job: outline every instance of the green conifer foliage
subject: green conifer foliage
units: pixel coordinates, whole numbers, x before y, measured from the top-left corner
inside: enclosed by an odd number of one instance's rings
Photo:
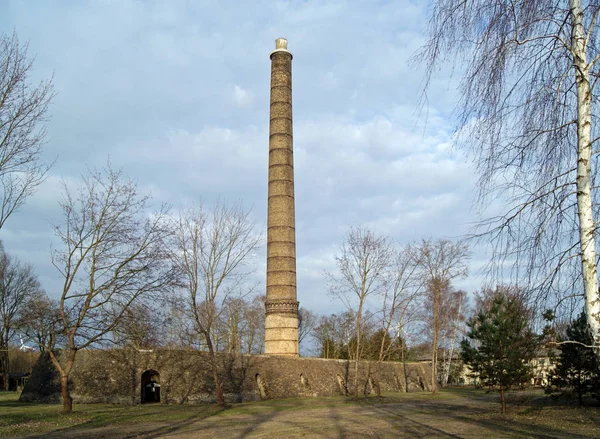
[[[582,312],[578,318],[571,322],[570,326],[566,329],[566,337],[559,346],[560,354],[552,382],[555,385],[560,388],[572,388],[577,395],[579,404],[582,405],[584,396],[590,394],[597,397],[600,393],[600,378],[598,361],[591,347],[593,344],[593,340],[588,329],[586,315]]]
[[[502,413],[506,413],[505,391],[516,385],[520,385],[531,379],[531,369],[529,363],[534,358],[539,341],[539,337],[530,329],[530,313],[518,297],[510,294],[496,293],[488,308],[480,311],[472,318],[468,322],[469,331],[466,338],[461,342],[461,358],[470,368],[473,374],[478,377],[484,385],[492,387],[500,392],[502,408]]]

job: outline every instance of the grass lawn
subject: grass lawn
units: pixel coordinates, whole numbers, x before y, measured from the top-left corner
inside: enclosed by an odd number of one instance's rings
[[[596,438],[600,437],[600,407],[579,407],[545,397],[539,392],[513,392],[508,395],[508,415],[500,415],[497,394],[477,390],[460,388],[444,390],[433,396],[427,393],[396,393],[354,400],[350,398],[338,397],[275,400],[237,404],[223,410],[213,405],[169,405],[153,404],[130,406],[98,404],[75,405],[72,414],[62,416],[60,405],[29,404],[17,403],[17,393],[0,393],[0,437],[29,438],[144,438],[259,437],[268,438],[307,437],[335,438],[356,437],[383,438],[407,437],[422,438],[446,437],[451,438]]]

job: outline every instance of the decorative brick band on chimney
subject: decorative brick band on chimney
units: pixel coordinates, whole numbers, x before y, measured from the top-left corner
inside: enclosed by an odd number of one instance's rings
[[[287,40],[279,37],[276,41],[276,48],[271,54],[270,128],[269,142],[268,222],[267,229],[267,270],[265,315],[265,355],[298,356],[298,303],[296,293],[295,211],[294,198],[293,145],[292,116],[292,78],[291,73],[292,55],[287,49]]]

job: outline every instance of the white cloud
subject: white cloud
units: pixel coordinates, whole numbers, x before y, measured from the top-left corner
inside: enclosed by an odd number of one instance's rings
[[[0,233],[10,251],[18,249],[19,257],[36,265],[50,293],[58,288],[57,272],[50,266],[48,249],[53,241],[48,219],[57,219],[58,178],[76,181],[87,166],[103,166],[109,154],[113,164],[139,180],[140,187],[177,208],[194,200],[244,200],[260,225],[266,222],[269,98],[269,57],[276,37],[287,37],[293,55],[295,161],[299,300],[306,306],[322,312],[330,301],[321,271],[332,266],[334,253],[350,225],[365,224],[403,243],[430,236],[457,236],[468,230],[473,179],[462,155],[449,152],[453,122],[450,117],[456,96],[449,74],[433,84],[426,127],[418,113],[422,68],[408,62],[423,39],[426,5],[418,2],[262,1],[226,5],[221,2],[150,2],[125,1],[100,3],[10,2],[0,20],[0,31],[17,32],[36,57],[33,80],[53,75],[58,93],[51,109],[46,157],[58,159],[51,178]],[[264,262],[256,261],[256,279],[264,279]]]
[[[227,87],[226,94],[233,104],[239,107],[245,107],[251,104],[253,100],[253,93],[247,90],[236,84],[232,87]]]

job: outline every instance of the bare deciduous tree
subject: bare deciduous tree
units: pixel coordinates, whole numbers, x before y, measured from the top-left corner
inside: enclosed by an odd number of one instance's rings
[[[230,297],[223,305],[223,310],[218,313],[221,317],[215,324],[214,330],[215,348],[216,351],[225,351],[231,354],[242,354],[242,337],[245,330],[244,310],[246,305],[245,300],[241,297]]]
[[[218,313],[220,318],[216,322],[214,326],[214,340],[215,350],[238,354],[259,354],[263,352],[264,336],[264,296],[254,296],[249,299],[243,297],[235,296],[228,299],[223,305],[223,309]]]
[[[513,283],[526,287],[538,304],[555,306],[568,297],[584,291],[586,314],[596,345],[600,346],[600,302],[597,267],[597,222],[599,203],[595,179],[599,149],[595,146],[600,138],[593,109],[598,103],[597,79],[600,75],[600,43],[597,30],[600,5],[598,1],[567,0],[520,1],[496,0],[442,0],[434,2],[430,24],[430,38],[422,55],[428,62],[427,84],[435,67],[456,55],[467,61],[461,88],[460,141],[473,155],[479,175],[480,203],[486,208],[489,199],[497,210],[500,199],[506,200],[503,213],[483,222],[477,235],[492,238],[494,253],[494,268],[500,270],[507,265],[512,267]],[[491,270],[496,280],[503,281],[501,272]]]
[[[25,306],[25,311],[21,316],[18,323],[20,329],[27,337],[35,342],[41,353],[45,352],[64,342],[63,333],[60,327],[61,321],[59,307],[58,303],[54,300],[50,299],[44,292],[38,296],[33,297],[28,300]]]
[[[131,304],[123,314],[118,323],[113,330],[113,335],[114,341],[118,346],[125,347],[130,347],[136,349],[149,349],[163,346],[163,338],[161,334],[161,330],[163,326],[163,317],[159,310],[146,300],[141,300]]]
[[[247,301],[244,311],[244,316],[246,323],[246,329],[242,341],[245,348],[244,352],[250,354],[262,354],[264,350],[265,320],[265,305],[266,295],[258,295],[260,296],[255,296],[249,301]]]
[[[53,96],[53,89],[51,80],[43,82],[36,86],[32,86],[29,81],[33,61],[27,57],[27,45],[20,45],[17,37],[15,33],[11,36],[0,35],[0,195],[0,230],[11,214],[15,212],[45,179],[49,168],[40,161],[45,132],[43,125],[49,104]]]
[[[300,307],[298,310],[298,342],[301,347],[304,340],[305,341],[307,336],[311,334],[318,321],[316,314],[304,307]]]
[[[423,287],[422,279],[418,275],[418,267],[415,249],[411,246],[405,246],[396,251],[391,265],[390,280],[389,286],[385,291],[382,303],[382,316],[381,323],[385,334],[389,334],[392,339],[397,339],[402,336],[402,332],[406,323],[406,319],[411,313],[411,305]],[[395,344],[391,343],[385,344],[385,338],[382,338],[378,356],[379,361],[382,361],[389,357],[390,349]]]
[[[187,301],[187,296],[176,291],[169,295],[164,302],[164,315],[162,334],[164,338],[163,344],[169,348],[180,349],[193,349],[198,348],[198,338],[194,327],[192,318],[186,305]]]
[[[241,296],[249,273],[243,270],[245,264],[259,244],[262,238],[254,229],[254,224],[248,212],[238,205],[230,207],[218,203],[210,214],[201,206],[181,215],[175,225],[176,248],[174,253],[176,262],[182,274],[182,282],[186,289],[189,308],[197,333],[203,340],[208,348],[218,404],[223,407],[225,402],[217,366],[215,339],[215,331],[225,304],[234,297]]]
[[[41,295],[40,286],[32,267],[26,264],[22,264],[17,260],[5,252],[2,243],[0,242],[0,336],[0,373],[2,373],[4,378],[4,390],[8,390],[8,374],[10,366],[9,354],[8,350],[10,341],[19,325],[18,323],[24,312],[26,303],[30,300]]]
[[[121,173],[108,166],[102,171],[91,171],[75,195],[65,186],[61,206],[64,216],[64,224],[55,227],[55,232],[62,244],[62,249],[53,251],[53,263],[63,278],[63,285],[59,301],[60,325],[66,343],[62,357],[51,349],[47,351],[60,376],[64,412],[72,412],[72,400],[69,389],[69,378],[77,352],[84,348],[102,343],[116,327],[129,308],[145,295],[162,292],[171,285],[175,271],[169,263],[169,256],[165,242],[169,231],[165,224],[166,208],[150,214],[147,209],[148,198],[138,195],[136,184]]]
[[[441,335],[441,340],[445,342],[443,351],[444,355],[441,362],[442,369],[440,375],[440,383],[444,386],[448,384],[453,363],[456,365],[455,356],[458,339],[466,334],[466,328],[465,324],[466,316],[466,292],[462,290],[455,290],[453,288],[447,298],[447,303],[445,306],[443,317],[444,322]]]
[[[424,240],[416,248],[416,259],[422,279],[425,285],[425,319],[427,327],[431,334],[431,373],[432,393],[436,393],[438,351],[440,336],[448,321],[448,316],[452,315],[452,308],[454,304],[451,282],[454,279],[467,276],[467,269],[466,262],[469,257],[468,246],[462,242],[452,242],[448,240],[441,239],[436,241]]]
[[[347,311],[339,315],[335,314],[320,317],[318,323],[314,328],[312,332],[313,337],[317,343],[319,357],[330,359],[349,359],[348,353],[350,342],[354,333],[355,317],[353,311]]]
[[[359,227],[351,229],[340,249],[340,255],[335,257],[338,273],[325,273],[329,280],[329,290],[332,295],[339,298],[349,310],[355,314],[355,333],[356,345],[353,354],[355,362],[355,377],[354,396],[358,398],[358,363],[360,359],[361,347],[361,327],[364,309],[368,298],[373,295],[383,293],[387,287],[391,256],[391,248],[389,240],[385,237],[378,236],[368,230]]]

